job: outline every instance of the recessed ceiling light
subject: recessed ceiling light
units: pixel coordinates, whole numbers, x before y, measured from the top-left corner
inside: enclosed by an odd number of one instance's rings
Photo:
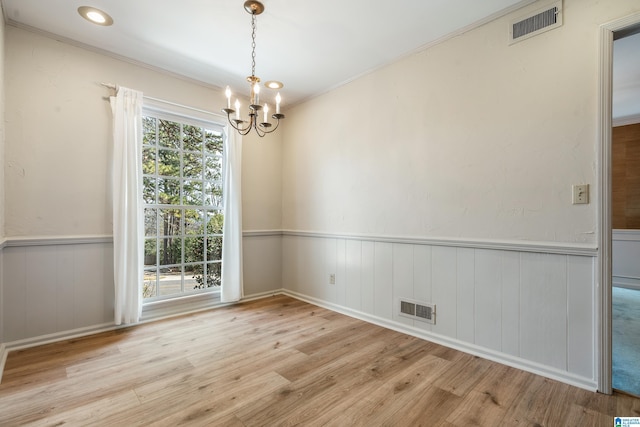
[[[280,89],[284,86],[282,82],[276,81],[269,81],[265,82],[265,87],[272,89]]]
[[[113,24],[113,19],[105,12],[96,8],[87,6],[82,6],[78,8],[78,12],[82,17],[95,24],[105,26],[109,26]]]

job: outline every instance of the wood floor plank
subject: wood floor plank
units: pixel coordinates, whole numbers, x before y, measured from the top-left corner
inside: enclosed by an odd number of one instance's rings
[[[459,396],[463,397],[476,386],[493,365],[493,363],[485,359],[480,358],[476,356],[467,355],[460,359],[438,378],[434,381],[434,385]]]
[[[368,393],[357,403],[355,408],[337,415],[331,423],[337,425],[409,425],[407,419],[413,417],[410,413],[415,404],[416,397],[421,395],[432,387],[433,380],[449,367],[450,362],[432,355],[426,355],[411,361],[399,358],[398,365],[402,369],[387,370],[384,376],[376,376],[375,380],[378,385],[373,390],[368,386]]]
[[[640,399],[619,393],[610,396],[594,393],[499,364],[371,324],[285,296],[280,295],[90,336],[9,353],[0,390],[0,426],[26,425],[171,426],[181,425],[260,426],[463,426],[470,425],[501,426],[591,426],[612,425],[613,416],[640,416]]]
[[[110,394],[104,398],[86,404],[79,408],[71,408],[65,411],[59,411],[52,415],[31,423],[34,426],[56,426],[65,425],[74,426],[98,424],[111,413],[113,406],[119,410],[139,408],[140,404],[137,399],[135,394],[131,389],[121,393],[116,393]]]
[[[276,418],[285,418],[309,401],[321,400],[321,396],[326,392],[335,390],[341,376],[354,372],[354,362],[357,366],[359,358],[365,357],[384,345],[384,343],[373,342],[368,345],[353,350],[350,358],[337,358],[331,362],[317,367],[312,373],[292,382],[272,395],[266,396],[259,401],[243,408],[236,413],[239,419],[247,425],[268,425]]]

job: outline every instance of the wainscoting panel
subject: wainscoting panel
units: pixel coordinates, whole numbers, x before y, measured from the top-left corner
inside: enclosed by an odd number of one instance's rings
[[[393,301],[393,244],[385,242],[375,242],[374,251],[374,310],[372,314],[379,317],[387,319],[391,319],[393,315],[393,311],[392,307]]]
[[[243,271],[244,295],[249,296],[268,292],[281,289],[282,285],[282,247],[281,234],[253,235],[249,233],[243,237]]]
[[[561,370],[566,370],[567,350],[567,295],[566,256],[547,254],[526,253],[521,255],[520,308],[520,357],[557,368]]]
[[[374,313],[374,295],[375,271],[374,267],[375,263],[375,244],[371,241],[360,241],[362,249],[362,262],[360,266],[355,265],[351,268],[360,268],[362,281],[361,284],[361,296],[360,294],[361,308],[361,312]],[[283,267],[285,267],[284,262],[285,258],[283,255]],[[286,266],[287,269],[290,266]]]
[[[612,264],[613,286],[623,287],[640,290],[640,259],[640,230],[624,230],[621,229],[612,231]]]
[[[590,284],[594,275],[594,264],[590,258],[584,257],[567,257],[567,275],[568,323],[567,336],[568,362],[567,370],[584,377],[592,375],[594,368],[594,361],[583,356],[594,351],[592,343],[595,335],[595,320],[592,307],[595,307],[595,288]]]
[[[352,307],[357,310],[362,310],[362,292],[363,276],[367,276],[363,266],[363,241],[346,240],[345,243],[345,282],[350,285],[345,287],[345,306]]]
[[[474,242],[470,248],[459,242],[413,243],[400,239],[396,242],[389,238],[338,236],[307,233],[285,232],[283,238],[283,275],[284,289],[294,294],[385,325],[446,343],[520,367],[592,389],[596,389],[594,364],[595,346],[595,282],[594,275],[595,249],[552,245],[546,251],[543,244],[523,246]],[[436,304],[436,325],[399,316],[399,297]],[[336,273],[336,285],[329,284],[328,276]]]
[[[502,352],[502,314],[503,302],[500,310],[489,310],[488,308],[494,306],[496,301],[502,301],[503,276],[502,272],[503,264],[502,253],[498,251],[486,250],[476,250],[474,262],[475,276],[474,297],[475,329],[475,343],[483,347]]]
[[[91,243],[89,244],[66,244],[13,246],[5,247],[3,251],[4,263],[3,291],[4,341],[9,342],[113,322],[113,256],[111,243]]]
[[[432,249],[432,298],[430,302],[436,305],[436,322],[432,329],[434,333],[450,337],[457,337],[457,286],[457,248],[453,247],[435,246]]]
[[[501,259],[502,293],[499,300],[502,307],[500,325],[502,338],[501,343],[501,352],[513,356],[520,356],[520,256],[521,252],[511,251],[498,251]],[[593,282],[593,278],[589,282],[590,287]],[[588,261],[592,261],[590,257]]]

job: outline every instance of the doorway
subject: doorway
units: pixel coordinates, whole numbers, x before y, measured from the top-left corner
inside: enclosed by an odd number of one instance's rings
[[[614,33],[613,52],[612,97],[612,197],[611,201],[612,219],[612,384],[614,389],[640,396],[640,320],[640,236],[640,26]]]
[[[620,374],[618,368],[631,363],[636,366],[635,362],[624,361],[620,364],[619,354],[622,348],[620,342],[628,341],[624,338],[615,340],[615,349],[613,346],[614,325],[619,333],[619,318],[615,318],[617,308],[613,305],[622,298],[618,289],[627,289],[632,287],[613,286],[615,279],[620,286],[619,280],[624,274],[619,273],[620,261],[616,254],[625,254],[619,247],[618,242],[613,242],[613,191],[612,184],[614,177],[612,142],[613,116],[613,87],[614,41],[630,37],[640,32],[640,12],[622,19],[601,26],[600,43],[600,142],[598,178],[599,193],[601,197],[598,207],[599,225],[598,241],[599,251],[597,263],[600,285],[597,297],[597,313],[599,321],[598,336],[599,345],[598,388],[600,392],[610,394],[613,388],[613,367],[612,358],[616,357],[616,373]],[[616,387],[621,386],[626,388],[631,386],[622,384],[616,379]],[[640,345],[638,347],[638,360],[640,360]],[[636,349],[630,348],[634,358]],[[635,395],[637,390],[627,390]],[[640,372],[638,372],[639,380],[640,385]],[[631,274],[625,278],[632,278]],[[614,266],[616,275],[614,279]]]

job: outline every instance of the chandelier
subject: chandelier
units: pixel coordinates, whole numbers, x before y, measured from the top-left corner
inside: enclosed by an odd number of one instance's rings
[[[264,137],[268,133],[272,133],[278,128],[280,120],[285,118],[284,114],[280,114],[280,108],[281,98],[278,92],[275,98],[275,113],[270,116],[275,120],[275,126],[269,122],[269,106],[265,101],[264,106],[260,105],[260,78],[255,75],[256,22],[256,16],[260,14],[265,10],[264,6],[261,2],[253,0],[247,0],[244,4],[245,10],[252,15],[251,21],[252,25],[252,74],[246,78],[250,85],[250,100],[248,120],[241,119],[240,103],[237,98],[233,110],[231,107],[231,91],[228,85],[226,88],[225,93],[227,100],[227,107],[222,110],[227,116],[230,125],[242,135],[247,135],[253,128],[260,137]],[[275,81],[268,81],[265,86],[272,89],[279,89],[283,87],[282,83]],[[259,118],[263,119],[262,123]],[[259,113],[263,110],[263,114]]]

